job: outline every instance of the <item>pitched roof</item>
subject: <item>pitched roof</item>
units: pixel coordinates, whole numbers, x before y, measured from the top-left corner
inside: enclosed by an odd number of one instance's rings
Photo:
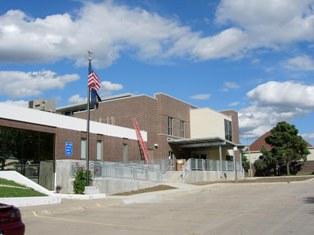
[[[264,146],[267,151],[271,150],[271,145],[267,144],[265,140],[267,137],[271,135],[271,131],[269,131],[265,133],[253,142],[250,146],[250,151],[261,151],[262,147]],[[310,145],[306,140],[306,142],[308,146],[308,147],[312,147],[311,143]]]
[[[265,133],[253,142],[250,146],[250,151],[260,151],[262,148],[264,146],[266,150],[270,150],[271,148],[271,146],[270,145],[266,143],[265,139],[272,134],[271,133],[270,131],[269,131]]]

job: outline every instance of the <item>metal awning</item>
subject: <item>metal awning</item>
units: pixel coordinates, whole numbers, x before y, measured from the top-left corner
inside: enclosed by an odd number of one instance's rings
[[[233,143],[233,142],[217,137],[213,137],[215,138],[203,138],[183,139],[168,139],[168,143],[182,148],[198,148],[215,147],[222,146],[233,147],[237,147],[240,149],[244,147],[243,145]]]

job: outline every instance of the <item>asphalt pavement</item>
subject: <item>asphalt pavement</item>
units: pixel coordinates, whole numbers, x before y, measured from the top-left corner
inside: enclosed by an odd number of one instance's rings
[[[177,190],[170,190],[130,196],[112,196],[105,199],[89,200],[65,200],[59,205],[21,208],[24,223],[26,223],[26,235],[50,235],[54,234],[77,235],[89,234],[96,235],[104,234],[109,235],[122,235],[126,234],[133,235],[169,235],[173,234],[177,235],[240,234],[303,234],[314,234],[314,179],[302,182],[276,183],[220,184],[197,186],[184,186]]]

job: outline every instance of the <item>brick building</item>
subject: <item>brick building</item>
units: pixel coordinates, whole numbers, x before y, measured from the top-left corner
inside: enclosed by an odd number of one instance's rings
[[[53,190],[54,184],[54,172],[57,175],[62,173],[62,168],[58,169],[58,164],[65,160],[86,160],[87,137],[86,130],[86,121],[78,118],[26,108],[11,106],[4,104],[0,104],[0,170],[16,170],[44,186]],[[90,127],[90,161],[123,161],[123,159],[134,160],[140,159],[140,154],[136,134],[134,129],[127,128],[114,125],[95,122],[91,122]],[[142,135],[144,140],[147,141],[147,134],[143,130]]]
[[[220,113],[209,109],[200,109],[178,99],[162,93],[158,93],[153,97],[142,95],[127,95],[116,97],[106,99],[100,103],[98,109],[91,110],[91,120],[104,123],[133,128],[132,119],[136,118],[140,125],[141,129],[147,132],[149,155],[153,160],[166,159],[170,156],[179,158],[187,159],[191,157],[202,158],[206,158],[210,155],[206,149],[220,146],[225,147],[223,150],[223,159],[227,155],[226,150],[234,147],[239,144],[239,135],[238,116],[236,111],[224,111]],[[58,113],[86,119],[86,104],[78,104],[57,109]],[[193,143],[193,147],[188,146],[188,142]],[[191,118],[196,121],[191,123]],[[195,131],[191,135],[191,129]],[[215,158],[220,154],[216,154]]]
[[[158,93],[153,97],[145,95],[125,95],[106,99],[100,103],[98,109],[91,110],[90,143],[90,159],[93,164],[97,164],[97,161],[109,161],[126,162],[143,160],[140,151],[137,137],[132,120],[136,119],[140,126],[143,138],[147,145],[150,159],[153,162],[159,160],[165,160],[169,158],[186,160],[190,158],[219,160],[222,172],[222,160],[232,161],[233,148],[239,145],[238,119],[236,111],[217,112],[208,108],[199,108],[165,94]],[[58,113],[52,113],[31,109],[0,104],[0,170],[14,169],[48,188],[53,189],[54,185],[70,185],[71,167],[78,162],[82,165],[85,161],[87,145],[86,140],[86,103],[56,109]],[[67,183],[60,182],[67,178]]]

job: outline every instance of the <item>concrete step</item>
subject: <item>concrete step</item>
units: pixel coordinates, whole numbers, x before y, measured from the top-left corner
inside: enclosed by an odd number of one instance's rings
[[[85,189],[84,194],[87,195],[99,194],[100,193],[98,188],[95,186],[85,186]]]

